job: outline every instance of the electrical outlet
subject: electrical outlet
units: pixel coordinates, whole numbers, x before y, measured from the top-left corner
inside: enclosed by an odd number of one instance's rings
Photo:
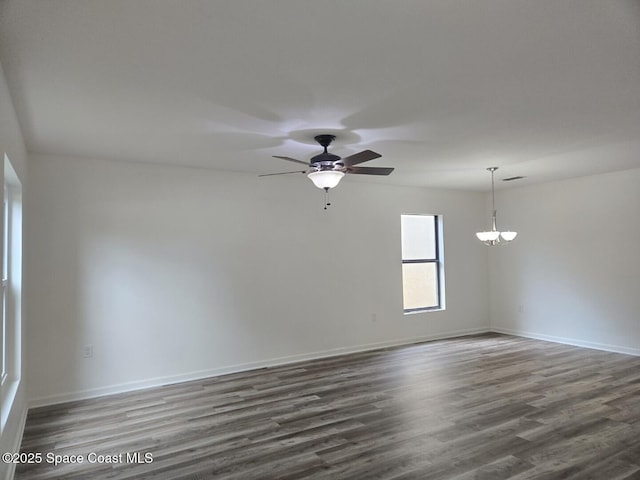
[[[88,344],[90,345],[84,345],[82,355],[83,353],[83,358],[92,358],[94,353],[93,349],[93,345]]]
[[[520,304],[518,307],[518,313],[523,314],[525,313],[525,308],[524,304]]]
[[[377,323],[377,315],[376,313],[372,313],[371,316],[371,322],[375,323],[376,321]]]

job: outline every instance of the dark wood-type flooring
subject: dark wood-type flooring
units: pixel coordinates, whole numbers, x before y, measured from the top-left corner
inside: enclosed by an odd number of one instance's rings
[[[640,357],[612,353],[502,335],[490,334],[417,344],[258,370],[29,410],[22,451],[86,456],[82,465],[19,465],[16,479],[158,479],[291,480],[295,479],[496,480],[550,479],[593,480],[640,479]],[[86,460],[88,454],[123,454],[124,464],[89,464]],[[152,463],[126,463],[126,453],[152,454]]]

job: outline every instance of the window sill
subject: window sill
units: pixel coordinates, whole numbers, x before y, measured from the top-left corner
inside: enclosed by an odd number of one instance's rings
[[[447,309],[443,307],[438,307],[436,308],[430,308],[420,309],[408,311],[403,311],[404,315],[410,315],[424,313],[439,312],[444,311]]]

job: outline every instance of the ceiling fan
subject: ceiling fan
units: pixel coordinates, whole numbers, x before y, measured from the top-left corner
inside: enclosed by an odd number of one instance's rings
[[[274,157],[307,166],[306,170],[301,170],[269,174],[259,175],[260,176],[267,176],[288,174],[295,173],[305,173],[317,187],[323,189],[327,192],[330,188],[334,188],[345,174],[381,175],[385,176],[390,174],[395,168],[387,167],[362,167],[356,165],[381,157],[381,155],[370,150],[365,150],[355,154],[342,158],[336,155],[328,153],[327,148],[336,138],[334,135],[326,134],[314,136],[315,141],[319,143],[324,149],[324,152],[311,158],[309,163],[286,156],[274,156]]]

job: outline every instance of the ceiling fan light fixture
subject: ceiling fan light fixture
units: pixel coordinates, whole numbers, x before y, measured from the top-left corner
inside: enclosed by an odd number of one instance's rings
[[[330,134],[322,134],[313,137],[323,148],[323,152],[311,158],[308,163],[297,159],[285,156],[273,156],[276,158],[307,166],[305,170],[262,175],[263,176],[281,175],[295,173],[305,173],[317,188],[324,190],[325,194],[325,211],[329,205],[329,190],[336,187],[345,174],[374,175],[385,176],[390,175],[395,168],[389,167],[363,167],[359,165],[382,156],[372,150],[364,150],[343,158],[328,152],[328,146],[337,138]]]
[[[343,176],[345,175],[344,172],[333,170],[322,170],[312,172],[307,175],[309,179],[313,182],[315,186],[321,189],[328,189],[335,188],[339,183]]]

